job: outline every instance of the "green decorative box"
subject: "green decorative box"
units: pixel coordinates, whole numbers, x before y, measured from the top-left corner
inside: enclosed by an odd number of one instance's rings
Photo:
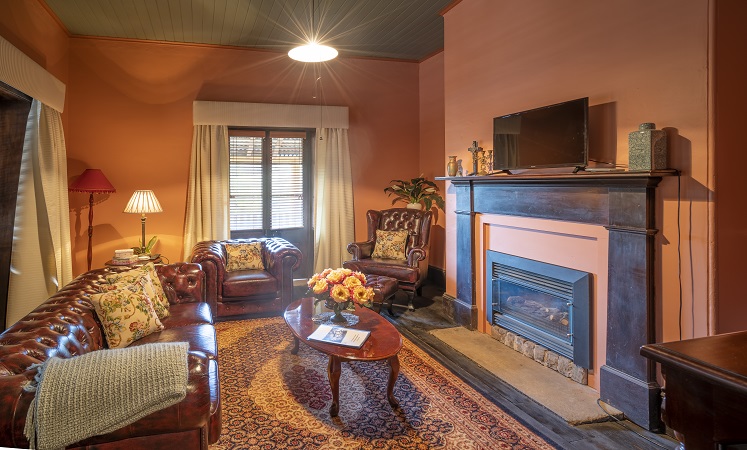
[[[629,158],[628,169],[632,171],[645,171],[667,169],[667,156],[666,154],[667,142],[666,132],[662,130],[655,130],[655,123],[641,123],[638,131],[631,132],[629,135]]]

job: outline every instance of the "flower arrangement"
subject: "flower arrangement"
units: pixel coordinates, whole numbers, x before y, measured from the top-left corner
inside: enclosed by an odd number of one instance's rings
[[[412,204],[424,204],[426,210],[430,210],[434,202],[438,208],[444,210],[445,202],[443,198],[439,193],[439,188],[434,182],[427,179],[421,174],[420,177],[414,178],[410,180],[390,180],[391,185],[383,190],[390,196],[394,195],[395,197],[392,201],[392,205],[399,201],[403,201]]]
[[[343,268],[333,269],[329,268],[313,275],[307,282],[308,294],[313,294],[316,299],[315,304],[321,301],[325,301],[325,306],[335,312],[335,316],[339,316],[342,310],[354,310],[356,304],[366,307],[371,307],[374,294],[373,288],[364,286],[366,282],[365,274]]]

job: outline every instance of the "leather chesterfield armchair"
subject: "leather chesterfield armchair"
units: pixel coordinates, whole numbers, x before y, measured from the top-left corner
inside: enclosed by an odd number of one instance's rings
[[[352,255],[352,259],[343,263],[344,267],[370,275],[382,276],[396,279],[399,283],[399,288],[403,290],[408,294],[409,301],[408,308],[413,309],[412,301],[415,295],[421,295],[421,288],[427,276],[429,255],[429,241],[432,217],[432,212],[402,208],[393,208],[385,210],[368,210],[367,215],[367,231],[368,237],[366,241],[350,243],[347,248],[348,252]],[[407,230],[408,234],[405,251],[405,260],[377,258],[371,258],[376,244],[376,230],[392,231]]]
[[[293,301],[293,272],[301,265],[302,255],[299,249],[285,239],[272,237],[253,239],[214,240],[198,242],[193,248],[191,262],[200,263],[206,275],[206,299],[216,317],[236,316],[254,314],[273,314],[280,313]],[[261,242],[263,262],[265,269],[245,269],[233,271],[226,271],[227,258],[226,244]]]

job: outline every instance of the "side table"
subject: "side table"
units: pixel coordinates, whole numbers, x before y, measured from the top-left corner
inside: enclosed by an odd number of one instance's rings
[[[162,264],[163,262],[160,256],[155,259],[143,260],[139,260],[135,262],[128,264],[114,264],[112,259],[105,262],[105,266],[109,268],[116,267],[133,268],[140,267],[146,264],[151,262],[155,264]]]

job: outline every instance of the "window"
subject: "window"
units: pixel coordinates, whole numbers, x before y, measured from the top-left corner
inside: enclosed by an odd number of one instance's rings
[[[229,160],[230,220],[231,238],[242,238],[272,236],[283,237],[297,246],[304,255],[304,261],[309,261],[313,245],[311,220],[310,146],[313,130],[251,129],[230,129],[229,134]]]

